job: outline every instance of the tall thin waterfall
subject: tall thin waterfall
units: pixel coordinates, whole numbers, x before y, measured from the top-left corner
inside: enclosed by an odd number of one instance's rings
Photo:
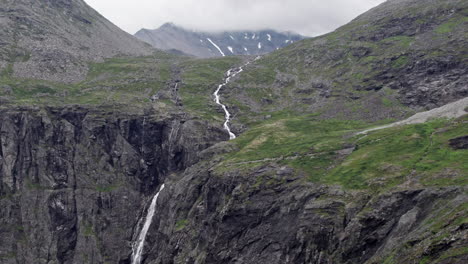
[[[139,234],[138,239],[134,245],[132,251],[133,251],[132,256],[132,264],[140,264],[141,262],[142,255],[145,241],[147,233],[152,222],[154,214],[155,214],[156,204],[160,193],[165,187],[164,183],[160,188],[160,189],[153,198],[151,204],[149,208],[146,216],[144,225]]]

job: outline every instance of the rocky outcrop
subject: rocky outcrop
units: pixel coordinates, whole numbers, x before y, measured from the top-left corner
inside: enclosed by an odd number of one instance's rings
[[[303,182],[300,174],[289,168],[273,164],[262,167],[248,173],[235,170],[221,173],[216,170],[216,163],[191,167],[181,176],[167,179],[166,191],[161,194],[157,215],[150,232],[145,263],[337,263],[382,263],[391,259],[392,263],[411,263],[423,258],[436,259],[449,250],[461,249],[467,241],[467,227],[460,223],[448,223],[440,230],[435,230],[430,222],[439,224],[441,210],[455,210],[467,200],[464,188],[423,188],[394,190],[383,194],[374,194],[368,191],[349,191],[337,186],[328,186]],[[455,255],[445,263],[463,263],[466,256]],[[443,237],[444,231],[450,234],[439,242],[434,237]]]
[[[5,64],[11,66],[12,75],[16,77],[40,79],[70,83],[83,80],[86,76],[88,69],[87,62],[97,62],[109,57],[128,55],[138,56],[151,54],[153,50],[150,46],[140,41],[118,28],[91,8],[83,0],[44,0],[40,1],[24,0],[3,0],[0,9],[0,65]]]
[[[121,250],[128,248],[144,206],[159,184],[172,172],[178,171],[197,162],[199,152],[217,142],[228,139],[228,135],[220,129],[211,127],[207,123],[175,116],[163,118],[149,111],[143,115],[137,115],[109,112],[104,109],[91,109],[79,107],[32,109],[2,109],[0,116],[0,230],[0,263],[117,263],[128,256],[128,252]]]

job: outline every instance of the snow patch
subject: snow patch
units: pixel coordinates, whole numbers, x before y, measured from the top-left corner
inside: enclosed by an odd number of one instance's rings
[[[203,43],[203,41],[204,40],[200,39],[200,42]]]
[[[229,46],[227,47],[232,54],[234,54],[233,49],[231,46]]]
[[[272,38],[270,34],[267,34],[268,40],[268,41],[272,41]]]
[[[253,34],[252,39],[255,39],[256,35],[257,34]]]
[[[291,41],[289,40],[285,40],[285,43],[289,43]]]
[[[224,58],[225,55],[218,45],[217,45],[209,38],[207,38],[208,41],[217,49]]]
[[[249,50],[245,47],[243,47],[245,51],[247,51]]]
[[[258,49],[261,49],[262,47],[262,43],[260,41],[258,44]]]
[[[236,40],[235,39],[231,34],[230,37],[232,40]]]

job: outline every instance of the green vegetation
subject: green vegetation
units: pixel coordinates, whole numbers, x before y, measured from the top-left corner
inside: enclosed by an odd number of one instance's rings
[[[92,236],[96,237],[96,233],[95,232],[92,224],[90,223],[84,223],[83,225],[82,223],[83,231],[83,235],[88,237],[92,237]]]
[[[117,189],[122,185],[118,183],[115,184],[105,185],[97,185],[96,187],[96,191],[101,192],[102,192],[106,193],[111,192]]]
[[[184,107],[192,113],[194,113],[207,120],[214,120],[223,118],[223,115],[218,113],[216,106],[212,103],[211,108],[209,103],[213,101],[212,96],[218,85],[223,82],[225,72],[226,72],[235,65],[241,64],[241,59],[237,57],[226,57],[222,58],[201,60],[191,60],[182,62],[180,66],[182,71],[181,75],[182,83],[180,87],[180,94]]]
[[[468,179],[463,176],[468,174],[468,156],[466,150],[453,150],[446,144],[451,136],[463,135],[463,130],[466,131],[467,127],[464,123],[450,123],[444,120],[436,120],[428,123],[387,129],[374,132],[368,136],[356,142],[358,147],[346,160],[334,169],[323,179],[327,182],[342,184],[347,187],[356,188],[379,187],[398,185],[407,179],[405,178],[413,173],[424,176],[420,180],[422,184],[444,186],[463,184],[468,184]],[[443,172],[447,167],[459,172],[454,174],[449,178],[443,177]],[[450,129],[441,133],[437,132],[442,128]]]
[[[450,33],[454,31],[456,27],[460,26],[461,27],[466,27],[466,25],[468,22],[468,17],[466,16],[457,16],[452,18],[446,22],[438,26],[435,30],[436,33],[441,34],[445,34]]]
[[[208,120],[222,119],[222,115],[218,113],[216,107],[210,107],[209,104],[212,100],[211,96],[217,84],[221,83],[225,72],[234,65],[242,63],[239,57],[232,57],[216,59],[198,60],[167,54],[161,52],[149,57],[124,57],[109,59],[101,63],[93,63],[89,65],[89,71],[85,81],[73,84],[65,84],[48,81],[14,78],[12,64],[3,70],[0,76],[0,96],[6,96],[12,103],[22,105],[67,105],[71,104],[92,105],[123,106],[127,109],[140,109],[145,106],[149,106],[151,96],[163,90],[170,94],[171,84],[177,78],[181,78],[182,82],[180,86],[180,96],[187,111],[198,115]],[[166,106],[173,106],[173,98],[161,98],[156,102]],[[175,76],[172,70],[173,66],[181,70],[181,76]],[[1,87],[7,87],[5,91]]]
[[[410,59],[406,56],[401,56],[393,62],[392,65],[393,68],[402,68],[408,64],[409,60]]]
[[[175,227],[177,232],[178,231],[179,231],[183,229],[187,226],[188,222],[188,220],[186,219],[180,219],[182,220],[177,221]]]
[[[149,98],[158,91],[164,88],[172,77],[171,75],[170,66],[177,57],[166,55],[162,53],[158,53],[153,56],[133,58],[128,58],[124,57],[120,58],[109,59],[101,63],[93,63],[89,65],[89,70],[86,80],[79,83],[71,84],[66,84],[40,80],[14,78],[12,69],[10,64],[3,72],[0,77],[0,87],[10,87],[13,93],[5,94],[13,103],[27,105],[57,105],[72,104],[95,105],[126,105],[130,107],[136,107],[149,103]]]
[[[224,170],[232,166],[247,169],[272,162],[290,166],[306,174],[309,181],[331,184],[338,184],[350,189],[363,189],[382,190],[396,186],[405,182],[413,175],[418,175],[414,180],[423,185],[432,186],[468,185],[468,150],[454,150],[448,144],[449,139],[466,135],[468,116],[455,120],[435,120],[422,124],[390,128],[371,132],[366,136],[354,134],[370,125],[362,122],[338,120],[321,120],[315,115],[283,117],[284,116],[261,123],[246,132],[234,141],[241,150],[227,155],[224,164],[218,168]],[[340,153],[340,150],[350,149],[354,146],[354,151],[349,155]]]

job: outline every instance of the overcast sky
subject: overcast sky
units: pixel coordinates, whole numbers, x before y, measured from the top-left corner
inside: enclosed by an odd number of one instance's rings
[[[329,32],[348,22],[360,14],[381,3],[386,0],[84,0],[90,5],[111,21],[123,29],[132,34],[142,28],[154,29],[168,21],[191,29],[209,31],[234,30],[253,30],[270,28],[282,31],[291,30],[309,36],[314,36]]]

